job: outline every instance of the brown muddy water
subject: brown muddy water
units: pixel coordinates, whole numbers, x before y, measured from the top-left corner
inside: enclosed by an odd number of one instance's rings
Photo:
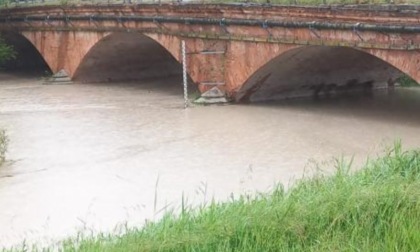
[[[166,80],[167,85],[158,82],[115,84],[42,85],[40,79],[2,74],[0,81],[0,128],[5,128],[11,138],[7,164],[0,168],[0,247],[18,244],[24,240],[44,244],[76,233],[80,231],[114,231],[117,225],[127,222],[128,226],[139,226],[145,221],[159,218],[165,209],[179,207],[183,195],[191,205],[206,202],[212,199],[227,200],[233,195],[260,191],[267,192],[278,182],[287,184],[314,168],[316,160],[328,171],[332,171],[331,158],[343,156],[349,159],[353,156],[359,165],[369,157],[374,157],[397,139],[401,139],[405,147],[420,147],[420,89],[400,89],[390,92],[382,91],[369,96],[354,96],[337,99],[284,101],[276,103],[220,106],[198,106],[183,110],[182,88],[178,80]]]

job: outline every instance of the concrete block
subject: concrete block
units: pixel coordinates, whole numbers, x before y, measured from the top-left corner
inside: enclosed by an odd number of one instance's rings
[[[50,77],[45,80],[44,84],[71,84],[73,83],[71,79],[67,73],[64,69],[62,69]]]
[[[209,90],[205,92],[201,95],[201,97],[210,98],[218,98],[225,97],[225,92],[220,90],[218,87],[214,87]]]

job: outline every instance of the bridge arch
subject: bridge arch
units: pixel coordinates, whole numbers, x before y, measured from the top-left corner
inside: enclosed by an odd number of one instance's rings
[[[280,53],[272,58],[252,73],[241,87],[234,95],[235,101],[258,101],[324,94],[328,95],[333,92],[343,92],[354,88],[364,90],[377,86],[384,86],[392,82],[405,73],[409,75],[415,80],[420,81],[417,71],[420,66],[419,59],[419,53],[415,51],[398,51],[369,49],[364,50],[347,47],[325,46],[304,46],[289,49]]]
[[[15,32],[2,32],[1,36],[7,44],[12,45],[17,54],[15,59],[8,62],[2,67],[8,71],[13,71],[28,72],[40,74],[50,73],[51,69],[48,63],[38,49],[34,46],[32,42],[23,35],[19,33]]]
[[[159,38],[135,32],[114,32],[105,36],[94,45],[90,49],[83,58],[74,73],[73,78],[75,81],[86,82],[99,82],[130,81],[148,79],[172,77],[182,75],[182,67],[178,60],[179,58],[180,44],[169,41],[169,45],[165,45],[165,38]]]

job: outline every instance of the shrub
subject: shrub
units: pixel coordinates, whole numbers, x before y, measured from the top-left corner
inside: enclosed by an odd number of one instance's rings
[[[9,140],[6,134],[5,130],[0,130],[0,166],[5,160],[5,156],[7,149]]]

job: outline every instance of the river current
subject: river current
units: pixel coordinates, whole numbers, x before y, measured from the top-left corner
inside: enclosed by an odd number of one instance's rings
[[[179,207],[182,197],[189,204],[194,205],[214,200],[228,200],[233,196],[246,193],[267,192],[277,183],[288,185],[305,174],[310,174],[318,166],[326,172],[334,171],[333,157],[354,158],[355,168],[380,154],[396,140],[401,140],[405,148],[420,147],[420,89],[408,88],[375,92],[371,95],[353,95],[345,97],[315,100],[307,99],[268,103],[216,106],[195,106],[183,110],[182,88],[178,80],[152,81],[137,83],[43,85],[39,78],[13,76],[2,74],[0,78],[0,128],[5,128],[10,139],[7,163],[0,168],[0,247],[18,244],[25,240],[42,244],[74,235],[81,230],[113,232],[118,225],[139,226],[146,220],[156,220],[165,210]]]

